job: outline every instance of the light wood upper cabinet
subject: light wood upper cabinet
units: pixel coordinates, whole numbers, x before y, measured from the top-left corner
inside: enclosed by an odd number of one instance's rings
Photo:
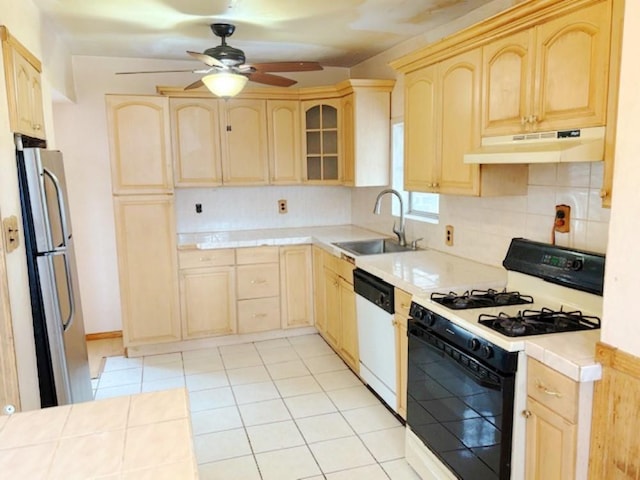
[[[186,187],[193,187],[216,186],[222,184],[221,148],[220,139],[220,113],[219,100],[194,98],[171,98],[169,102],[171,119],[174,175],[175,186]]]
[[[301,157],[302,153],[301,140],[302,133],[300,123],[300,102],[296,100],[267,100],[267,118],[270,182],[272,184],[299,184],[302,180],[302,166]]]
[[[114,194],[132,194],[171,193],[173,189],[173,179],[171,161],[171,149],[169,111],[169,99],[165,97],[106,95],[112,178],[112,190]]]
[[[224,103],[221,109],[220,134],[222,141],[222,161],[223,183],[227,184],[258,185],[267,184],[269,180],[268,167],[268,159],[266,101],[249,99],[231,99]]]
[[[487,44],[483,49],[484,64],[483,135],[497,135],[604,125],[606,118],[606,106],[611,15],[609,2],[600,2],[545,22],[540,25]]]
[[[526,193],[528,169],[526,165],[473,165],[463,163],[464,153],[480,146],[480,123],[481,53],[479,48],[406,74],[405,82],[405,190],[462,195],[502,195]]]
[[[0,36],[2,40],[3,57],[10,125],[13,132],[27,135],[36,138],[45,139],[44,119],[41,78],[41,62],[34,56],[11,35],[5,27],[0,26]]]
[[[444,61],[439,66],[439,74],[441,98],[437,107],[438,117],[437,125],[440,129],[437,138],[440,152],[438,181],[436,187],[440,193],[476,195],[480,193],[479,175],[480,177],[480,166],[463,163],[464,153],[478,147],[480,143],[480,98],[481,76],[481,53],[479,48]]]
[[[176,238],[173,196],[168,195],[114,196],[114,203],[120,287],[122,310],[124,346],[132,346],[181,340],[178,294],[178,281],[176,251]]]
[[[439,103],[439,98],[437,80],[437,65],[431,65],[407,74],[405,78],[405,132],[404,189],[408,191],[434,191],[438,176],[437,157],[437,110]]]
[[[349,186],[385,186],[389,184],[390,131],[390,93],[395,82],[379,80],[350,80],[352,92],[342,97],[341,105],[343,122],[341,130],[342,142],[342,184]]]
[[[280,247],[280,264],[282,328],[289,328],[313,325],[313,306],[312,259],[311,246],[307,245]]]
[[[342,120],[340,98],[322,100],[310,100],[302,102],[302,111],[304,131],[303,142],[305,182],[314,183],[340,184],[342,170],[341,157],[341,139],[340,130]]]

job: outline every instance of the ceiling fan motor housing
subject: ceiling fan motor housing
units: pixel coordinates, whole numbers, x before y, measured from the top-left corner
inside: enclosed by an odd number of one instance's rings
[[[210,25],[212,32],[217,36],[221,38],[221,45],[207,49],[203,52],[204,54],[215,58],[228,66],[235,66],[244,64],[246,59],[243,51],[226,44],[226,38],[230,36],[235,32],[235,25],[224,23],[215,23]]]

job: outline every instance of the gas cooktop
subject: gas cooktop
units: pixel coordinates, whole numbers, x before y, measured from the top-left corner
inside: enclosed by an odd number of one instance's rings
[[[538,310],[524,310],[513,316],[502,312],[497,315],[487,314],[479,314],[478,322],[510,337],[544,334],[595,329],[600,328],[600,318],[593,316],[585,315],[579,311],[566,312],[561,309],[556,311],[546,308]]]
[[[531,296],[523,295],[516,291],[510,292],[506,290],[500,291],[491,289],[487,290],[475,290],[467,291],[462,294],[458,294],[451,292],[445,294],[436,292],[431,294],[431,300],[451,309],[456,310],[502,306],[525,304],[533,303],[533,299]]]

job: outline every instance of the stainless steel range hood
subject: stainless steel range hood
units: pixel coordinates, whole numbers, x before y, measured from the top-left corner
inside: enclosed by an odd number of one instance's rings
[[[481,147],[464,155],[464,163],[477,164],[520,164],[543,163],[582,162],[602,161],[604,157],[604,145],[605,127],[592,127],[583,129],[545,132],[497,137],[487,137],[483,138]]]

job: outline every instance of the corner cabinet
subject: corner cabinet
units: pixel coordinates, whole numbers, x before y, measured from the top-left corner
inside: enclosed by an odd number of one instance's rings
[[[4,26],[0,26],[0,37],[2,41],[3,58],[10,126],[12,132],[22,134],[41,139],[45,139],[44,119],[41,78],[41,62],[12,36]]]
[[[483,48],[484,79],[483,98],[483,135],[502,135],[532,131],[542,131],[566,128],[579,128],[604,125],[606,120],[606,104],[611,18],[611,9],[608,2],[601,2],[564,15],[529,29],[490,43]]]
[[[112,191],[114,195],[161,194],[173,193],[173,180],[171,156],[171,139],[169,113],[169,98],[154,96],[133,96],[107,95],[106,99],[112,179]]]
[[[159,343],[180,340],[181,336],[179,313],[175,223],[173,196],[167,195],[114,196],[114,204],[123,326],[124,347],[155,343]]]

